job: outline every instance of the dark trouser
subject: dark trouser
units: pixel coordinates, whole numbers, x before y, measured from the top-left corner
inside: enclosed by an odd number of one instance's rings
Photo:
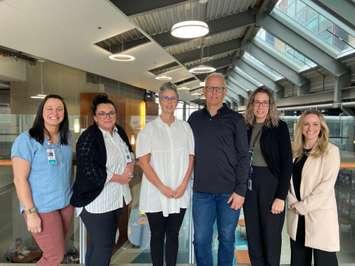
[[[311,266],[312,262],[312,252],[314,256],[314,266],[338,266],[337,256],[335,252],[329,252],[311,248],[304,246],[305,240],[305,223],[304,216],[299,216],[299,220],[298,224],[297,231],[296,241],[291,239],[291,266]]]
[[[91,213],[87,212],[84,208],[80,216],[82,220],[85,225],[88,235],[89,239],[85,259],[85,266],[108,266],[110,262],[114,245],[117,228],[118,220],[118,216],[120,212],[120,208],[106,213],[96,214]]]
[[[163,266],[164,251],[165,249],[165,260],[166,266],[175,266],[177,258],[179,233],[183,220],[186,209],[180,209],[180,213],[169,214],[169,217],[164,217],[162,212],[146,213],[149,223],[151,234],[150,246],[152,262],[154,266]]]
[[[267,167],[259,167],[253,166],[252,185],[252,190],[248,190],[246,196],[244,206],[244,210],[248,243],[249,255],[253,266],[279,266],[282,240],[282,230],[284,222],[285,212],[278,214],[272,214],[271,211],[272,204],[275,198],[275,194],[278,184],[278,179],[274,176],[271,173]]]

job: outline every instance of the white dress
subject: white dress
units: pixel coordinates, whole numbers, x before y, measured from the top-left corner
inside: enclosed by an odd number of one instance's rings
[[[146,127],[139,132],[136,145],[136,159],[151,153],[150,164],[162,182],[173,189],[176,189],[181,183],[189,166],[189,155],[194,155],[194,142],[192,130],[187,122],[179,120],[175,120],[170,126],[165,123],[159,117],[146,125]],[[139,209],[143,212],[163,212],[163,216],[167,217],[171,213],[179,213],[181,208],[187,208],[190,200],[190,186],[188,186],[183,196],[177,199],[174,198],[170,199],[163,195],[143,174],[140,196]]]

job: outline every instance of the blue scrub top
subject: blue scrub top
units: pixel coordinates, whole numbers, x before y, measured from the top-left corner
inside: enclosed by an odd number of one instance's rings
[[[11,154],[11,158],[18,157],[28,161],[30,165],[30,171],[28,179],[32,194],[34,205],[40,213],[45,213],[64,208],[69,204],[72,191],[71,186],[72,150],[70,145],[54,144],[49,144],[47,137],[42,144],[31,138],[28,132],[22,132],[15,140],[12,146]],[[54,149],[56,159],[56,163],[49,162],[47,149]]]

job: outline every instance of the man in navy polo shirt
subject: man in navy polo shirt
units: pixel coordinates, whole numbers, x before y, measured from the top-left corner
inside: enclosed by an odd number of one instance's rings
[[[222,103],[227,90],[223,74],[217,73],[212,73],[205,80],[204,94],[206,98],[206,107],[195,112],[190,116],[189,121],[194,134],[195,142],[195,155],[193,195],[194,244],[197,266],[213,266],[212,245],[213,223],[217,221],[219,245],[218,252],[218,266],[231,266],[233,261],[235,236],[235,230],[239,217],[240,209],[244,202],[244,198],[247,188],[247,182],[249,167],[249,158],[246,128],[243,117]]]

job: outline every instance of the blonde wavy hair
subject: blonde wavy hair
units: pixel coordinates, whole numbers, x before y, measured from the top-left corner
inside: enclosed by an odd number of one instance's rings
[[[265,87],[258,87],[256,90],[255,89],[249,98],[245,114],[245,118],[246,124],[250,127],[254,125],[255,121],[254,108],[254,102],[256,94],[261,93],[267,94],[269,98],[269,107],[267,116],[265,121],[265,125],[269,127],[274,126],[272,127],[277,127],[279,122],[279,115],[275,101],[275,99],[272,91]]]
[[[297,122],[294,136],[294,140],[292,149],[294,158],[300,158],[303,152],[305,141],[303,134],[303,130],[304,122],[306,116],[311,114],[315,115],[319,118],[321,127],[317,142],[310,152],[310,156],[318,157],[325,153],[327,149],[329,142],[329,129],[327,125],[323,115],[319,112],[315,110],[308,110],[303,112]]]

